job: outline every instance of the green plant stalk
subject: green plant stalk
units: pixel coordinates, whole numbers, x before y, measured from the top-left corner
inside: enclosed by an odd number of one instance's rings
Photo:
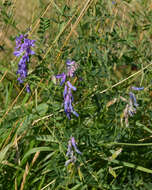
[[[116,145],[129,146],[152,146],[152,143],[123,143],[119,142],[121,143],[115,142],[111,142],[107,143],[98,143],[102,146],[112,146]]]
[[[152,174],[152,170],[151,170],[147,168],[145,168],[141,166],[137,165],[127,162],[116,160],[110,160],[107,158],[103,159],[106,160],[109,162],[115,163],[121,165],[126,166],[124,167],[134,168],[143,172],[150,173]]]

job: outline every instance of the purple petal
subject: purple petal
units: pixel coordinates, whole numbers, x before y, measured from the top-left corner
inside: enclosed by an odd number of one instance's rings
[[[63,96],[65,100],[65,96],[67,95],[67,86],[66,84],[64,89]]]
[[[76,145],[76,143],[74,137],[71,137],[71,141],[72,145],[77,153],[80,154],[82,154],[78,149]]]
[[[73,111],[72,100],[71,98],[69,102],[69,107],[70,111]]]
[[[35,44],[36,40],[30,40],[30,44],[32,47],[36,45]]]
[[[56,78],[59,79],[61,78],[62,79],[60,85],[61,85],[65,82],[66,78],[66,74],[64,73],[56,75]]]
[[[68,143],[68,147],[67,151],[66,156],[68,156],[72,153],[71,150],[72,152],[72,147],[71,140],[70,139]]]
[[[76,61],[67,60],[66,64],[68,65],[66,66],[70,66],[76,63],[74,62]]]
[[[27,84],[26,89],[27,93],[30,93],[31,92],[29,84],[28,86]]]
[[[34,55],[35,53],[35,52],[31,50],[30,53],[30,55]]]
[[[129,108],[128,112],[131,117],[133,117],[133,116],[136,112],[136,110],[130,110]]]
[[[61,81],[60,85],[63,86],[61,85],[65,82],[66,78],[66,74],[64,74]]]
[[[69,95],[66,95],[66,97],[64,103],[64,110],[66,114],[66,116],[69,118],[67,119],[71,119],[71,110],[69,108]]]
[[[144,89],[144,87],[133,87],[135,86],[131,87],[133,91],[134,90],[139,91]]]
[[[15,51],[14,53],[15,57],[16,55],[17,57],[22,55],[23,51]]]
[[[63,77],[63,73],[61,74],[56,75],[56,78],[59,79]]]
[[[20,67],[22,67],[22,65],[26,65],[26,59],[25,59],[22,57],[19,62],[18,65]]]
[[[72,113],[77,117],[79,117],[79,114],[74,110],[72,110]]]
[[[18,65],[19,69],[24,70],[26,69],[26,63],[22,63],[22,64],[19,63]]]
[[[65,164],[66,168],[71,162],[71,159],[70,159],[66,161]]]
[[[66,111],[66,116],[67,116],[70,121],[71,119],[71,113],[67,112]]]
[[[17,80],[18,80],[20,84],[24,82],[23,81],[20,76]]]
[[[78,147],[75,147],[75,151],[79,154],[82,154],[82,152],[81,152],[76,148]]]
[[[68,80],[67,83],[70,89],[74,90],[75,91],[76,91],[76,87],[74,87]]]
[[[76,158],[73,154],[71,157],[71,159],[70,159],[65,162],[65,166],[67,166],[71,163],[75,163],[76,162]]]

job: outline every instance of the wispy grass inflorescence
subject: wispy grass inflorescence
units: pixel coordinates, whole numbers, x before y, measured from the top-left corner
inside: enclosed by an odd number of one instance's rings
[[[31,40],[27,38],[29,36],[27,35],[22,35],[22,34],[18,37],[16,37],[16,45],[14,53],[15,56],[20,57],[21,57],[20,62],[19,60],[17,74],[19,74],[19,76],[17,80],[18,80],[20,84],[24,82],[24,80],[27,76],[28,72],[27,63],[28,63],[30,59],[30,55],[36,54],[35,53],[35,52],[31,50],[31,46],[32,48],[35,44],[35,40]],[[30,92],[30,88],[28,84],[26,87],[26,89],[28,93]]]
[[[69,120],[70,118],[71,120],[71,116],[72,112],[77,118],[79,115],[74,109],[72,105],[72,103],[74,99],[72,94],[72,90],[75,91],[76,91],[76,87],[73,86],[69,80],[67,81],[66,82],[67,77],[71,78],[74,77],[74,74],[78,66],[77,65],[75,62],[76,61],[72,61],[68,60],[66,63],[67,67],[67,70],[65,74],[64,72],[61,74],[56,75],[57,80],[58,79],[61,79],[60,85],[63,85],[65,82],[64,93],[63,91],[64,105],[64,110]]]

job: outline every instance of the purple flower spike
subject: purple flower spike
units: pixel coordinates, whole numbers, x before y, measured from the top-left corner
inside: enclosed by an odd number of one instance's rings
[[[27,77],[28,70],[27,69],[27,62],[29,62],[30,56],[31,55],[35,54],[35,52],[31,50],[31,47],[33,47],[35,43],[35,40],[31,40],[27,38],[27,35],[21,35],[18,37],[16,37],[16,45],[14,53],[14,55],[18,57],[21,56],[22,56],[18,64],[18,67],[17,74],[19,74],[19,76],[17,80],[20,82],[18,83],[23,83],[25,78]],[[26,88],[26,89],[28,93],[30,92],[30,88],[28,84]]]
[[[70,81],[67,81],[67,83],[65,85],[63,93],[64,103],[63,102],[64,106],[64,110],[68,119],[71,119],[71,113],[72,113],[77,117],[79,116],[77,112],[74,109],[72,105],[72,103],[74,100],[71,90],[76,91],[77,89],[76,87],[72,85]],[[61,81],[60,85],[61,85],[66,82],[67,77],[73,77],[74,73],[77,68],[77,64],[73,61],[68,60],[66,63],[67,65],[67,71],[65,74],[64,72],[60,74],[56,75],[56,79],[61,79]]]
[[[64,110],[69,120],[70,118],[71,120],[71,113],[72,113],[78,117],[79,115],[77,113],[73,108],[72,104],[73,100],[73,97],[71,92],[71,88],[70,87],[67,89],[66,85],[65,88],[63,95],[64,95]]]
[[[134,90],[139,91],[144,89],[144,87],[133,87],[135,86],[131,87],[133,91]]]

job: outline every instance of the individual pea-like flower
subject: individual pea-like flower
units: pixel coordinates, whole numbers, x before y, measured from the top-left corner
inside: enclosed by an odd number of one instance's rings
[[[71,143],[76,153],[77,152],[79,154],[83,154],[78,150],[75,139],[74,137],[71,137]]]
[[[66,156],[69,156],[73,150],[74,148],[74,151],[78,153],[78,154],[82,154],[78,149],[76,144],[77,144],[74,137],[71,137],[68,143],[68,147],[67,151]],[[72,150],[72,148],[73,148],[73,149]]]
[[[65,83],[66,79],[66,74],[64,72],[61,74],[56,75],[57,80],[58,79],[61,79],[60,85],[63,85],[61,84]]]
[[[31,49],[35,44],[35,40],[31,40],[27,38],[27,35],[21,35],[18,37],[16,37],[16,45],[14,53],[14,55],[18,57],[21,56],[21,58],[18,64],[18,67],[17,74],[19,74],[19,76],[17,80],[20,82],[18,83],[23,83],[25,78],[26,78],[28,73],[27,65],[28,61],[29,63],[30,55],[32,55],[36,53],[32,50]],[[30,88],[28,84],[26,87],[26,89],[28,93],[30,92]]]
[[[129,124],[129,116],[133,117],[133,116],[136,112],[136,108],[134,108],[130,100],[129,103],[130,104],[127,104],[123,112],[123,117],[121,119],[121,123],[123,123],[123,118],[124,118],[126,126],[130,125]]]
[[[136,113],[136,108],[133,106],[132,101],[133,100],[130,100],[128,106],[127,105],[128,111],[127,109],[129,116],[133,117],[132,116]]]
[[[28,37],[25,35],[21,34],[18,38],[17,36],[15,42],[16,40],[16,47],[15,48],[16,50],[20,48],[25,37]]]
[[[135,107],[138,107],[137,101],[134,93],[130,92],[129,94],[131,103],[129,104],[133,104]]]
[[[74,156],[73,150],[72,152],[71,150],[70,159],[65,162],[65,166],[67,167],[70,163],[75,163],[76,161],[76,156]]]
[[[15,50],[16,50],[14,53],[15,56],[20,56],[24,54],[26,59],[26,61],[30,62],[29,61],[29,56],[35,54],[35,52],[31,50],[31,46],[32,48],[35,44],[35,40],[31,40],[27,38],[26,38],[25,34],[23,37],[22,34],[19,38],[18,36],[16,42],[16,46]]]
[[[66,156],[70,158],[70,159],[65,162],[65,166],[67,166],[71,163],[75,163],[76,161],[76,156],[74,156],[74,152],[75,152],[81,155],[82,153],[78,150],[74,136],[73,138],[72,136],[68,143],[68,147],[67,151]]]
[[[144,87],[134,87],[134,86],[130,88],[133,90],[139,91],[144,89]]]
[[[72,147],[71,138],[68,142],[68,147],[67,151],[66,156],[69,156],[70,155],[72,150]]]
[[[26,86],[26,90],[29,94],[31,90],[30,91],[30,87],[28,83]]]
[[[63,94],[64,100],[64,110],[69,120],[70,118],[71,120],[71,113],[73,113],[77,118],[79,115],[74,109],[72,105],[72,103],[74,99],[71,91],[73,90],[76,91],[76,87],[74,87],[68,80],[67,83],[65,86]]]
[[[66,63],[67,67],[67,71],[65,74],[64,72],[61,74],[56,75],[57,80],[58,79],[61,79],[61,81],[60,85],[64,84],[66,80],[67,77],[73,77],[76,70],[78,66],[75,62],[76,61],[72,61],[68,60]]]
[[[69,88],[75,91],[76,91],[76,87],[75,87],[68,81],[67,80],[67,84]]]

